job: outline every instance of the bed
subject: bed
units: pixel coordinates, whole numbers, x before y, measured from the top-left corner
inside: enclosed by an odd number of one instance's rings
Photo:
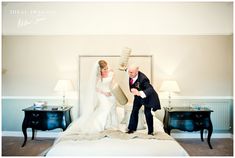
[[[132,107],[133,97],[129,91],[128,81],[128,77],[127,73],[118,70],[119,56],[98,56],[87,55],[83,56],[79,56],[79,93],[79,98],[81,98],[79,105],[83,103],[83,90],[84,92],[88,76],[87,70],[91,64],[100,59],[105,59],[115,71],[116,81],[120,86],[128,98],[129,103],[124,106],[117,106],[117,112],[119,120],[119,125],[118,129],[111,129],[95,134],[84,134],[78,133],[76,129],[77,119],[75,119],[65,131],[61,133],[54,143],[52,147],[46,151],[45,151],[43,155],[50,156],[188,156],[188,154],[180,145],[176,140],[164,132],[162,122],[154,115],[154,129],[155,133],[154,136],[147,135],[146,123],[142,107],[140,110],[137,131],[132,134],[125,133],[129,120]],[[141,65],[141,69],[152,81],[152,56],[139,55],[130,57],[130,61]],[[81,107],[78,107],[80,114],[82,110]]]
[[[144,128],[140,127],[141,121],[138,125],[138,129],[135,133],[131,134],[126,134],[126,123],[123,123],[123,119],[126,118],[122,108],[118,107],[117,109],[120,122],[119,128],[117,129],[106,130],[102,132],[94,134],[80,134],[76,132],[76,120],[70,125],[66,131],[61,133],[60,135],[55,141],[51,148],[44,152],[44,155],[49,156],[188,156],[188,154],[180,145],[175,139],[164,132],[162,122],[154,116],[154,129],[155,133],[154,136],[147,134],[146,124],[144,124]],[[141,113],[139,117],[140,119],[143,115]]]

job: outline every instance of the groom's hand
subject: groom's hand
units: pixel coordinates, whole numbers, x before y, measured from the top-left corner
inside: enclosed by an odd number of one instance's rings
[[[139,91],[135,88],[132,88],[131,91],[131,93],[135,95],[140,96],[140,95]]]

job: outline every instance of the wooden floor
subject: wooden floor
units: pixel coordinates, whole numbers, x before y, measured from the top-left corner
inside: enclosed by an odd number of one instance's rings
[[[20,146],[23,144],[24,137],[2,137],[2,156],[36,156],[40,154],[51,146],[53,145],[54,139],[50,138],[36,138],[33,140],[32,140],[28,138],[28,141],[27,141],[25,146],[23,147]]]
[[[200,139],[194,138],[192,139],[176,139],[180,144],[188,153],[191,156],[233,156],[233,139],[229,138],[211,139],[211,144],[213,148],[214,149],[210,149],[208,145],[206,139],[203,143]]]
[[[35,156],[40,155],[40,154],[51,146],[53,145],[54,139],[50,138],[37,138],[34,140],[28,140],[25,147],[21,147],[21,146],[23,142],[23,137],[2,137],[2,156]],[[227,139],[222,138],[224,139],[212,139],[211,142],[213,149],[210,149],[206,141],[201,143],[200,139],[177,139],[177,140],[182,147],[187,151],[190,156],[233,156],[233,139],[225,138]]]

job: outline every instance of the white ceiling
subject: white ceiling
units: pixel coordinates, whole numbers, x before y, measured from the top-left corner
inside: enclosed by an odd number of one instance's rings
[[[233,33],[233,2],[149,2],[30,2],[2,2],[2,17],[3,35],[75,35],[100,34],[104,35],[115,34],[157,34],[200,35],[229,35]]]

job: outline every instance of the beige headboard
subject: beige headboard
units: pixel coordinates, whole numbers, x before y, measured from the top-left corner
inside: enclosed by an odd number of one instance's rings
[[[107,61],[110,68],[112,68],[114,72],[115,76],[115,80],[120,86],[124,92],[127,97],[129,102],[133,102],[133,97],[131,93],[129,91],[129,86],[128,73],[124,71],[120,71],[118,68],[119,60],[120,56],[118,55],[82,55],[80,56],[79,57],[79,62],[78,67],[79,65],[78,71],[79,69],[78,84],[79,105],[84,102],[82,100],[84,97],[84,92],[88,83],[88,79],[90,74],[90,71],[95,62],[101,59],[103,59]],[[136,63],[139,67],[140,71],[144,72],[148,78],[152,81],[152,56],[150,55],[131,55],[129,59],[129,64]]]

